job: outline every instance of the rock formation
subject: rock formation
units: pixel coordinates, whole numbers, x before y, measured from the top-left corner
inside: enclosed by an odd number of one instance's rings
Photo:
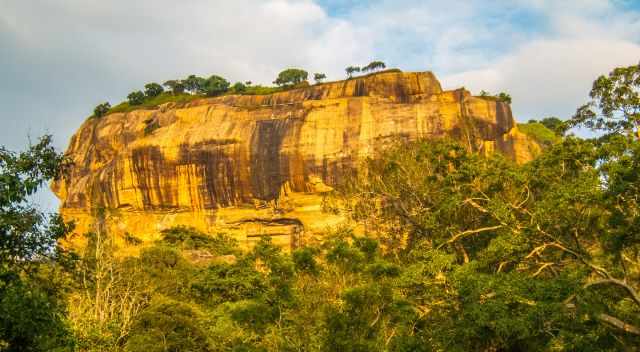
[[[127,232],[145,240],[154,240],[162,229],[178,225],[192,226],[210,232],[227,232],[248,246],[265,234],[284,246],[295,246],[313,234],[342,221],[341,217],[322,213],[322,197],[345,176],[353,172],[364,157],[373,156],[393,139],[454,137],[472,149],[484,153],[501,152],[518,162],[530,160],[539,150],[539,145],[517,130],[509,105],[486,98],[474,97],[464,89],[444,91],[431,72],[406,73],[391,71],[348,80],[306,87],[263,96],[233,95],[202,99],[180,106],[170,103],[153,110],[139,110],[88,119],[72,138],[66,153],[75,163],[67,177],[51,186],[62,202],[60,211],[66,219],[77,221],[76,231],[68,240],[74,245],[82,245],[85,232],[93,230],[97,219],[113,234],[124,239]]]

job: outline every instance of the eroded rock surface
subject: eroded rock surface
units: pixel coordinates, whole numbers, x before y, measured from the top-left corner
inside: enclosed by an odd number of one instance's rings
[[[127,232],[145,240],[155,239],[161,229],[179,225],[186,225],[213,232],[228,232],[248,246],[262,236],[273,236],[274,242],[293,247],[313,234],[341,222],[342,218],[321,212],[322,195],[355,170],[363,157],[372,156],[395,138],[413,139],[452,136],[474,150],[484,153],[500,152],[519,162],[529,161],[539,150],[539,146],[517,130],[508,104],[472,96],[464,89],[444,91],[432,73],[386,72],[358,78],[261,96],[226,96],[198,100],[180,107],[168,104],[155,110],[140,110],[87,120],[72,138],[67,153],[74,163],[70,176],[51,187],[62,201],[61,213],[78,224],[69,241],[82,246],[84,233],[95,228],[96,214],[111,233],[120,237]]]

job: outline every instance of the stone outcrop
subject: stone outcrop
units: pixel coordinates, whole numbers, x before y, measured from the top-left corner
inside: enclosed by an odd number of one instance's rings
[[[197,100],[180,107],[170,103],[153,110],[139,110],[88,119],[72,138],[66,153],[75,162],[68,177],[51,186],[61,201],[61,212],[66,219],[77,221],[76,231],[68,240],[75,245],[82,245],[84,232],[93,230],[97,214],[110,233],[120,236],[128,232],[144,240],[154,240],[161,229],[185,224],[210,232],[226,232],[238,238],[241,244],[249,245],[262,236],[271,236],[275,242],[287,246],[296,246],[313,234],[343,221],[340,217],[322,212],[322,197],[346,176],[354,172],[364,157],[375,156],[376,152],[396,138],[413,139],[452,136],[472,149],[484,153],[500,152],[520,163],[529,160],[539,151],[539,146],[517,130],[509,105],[484,98],[471,96],[464,88],[445,92],[431,72],[406,73],[393,71],[261,96],[244,96],[232,95]]]

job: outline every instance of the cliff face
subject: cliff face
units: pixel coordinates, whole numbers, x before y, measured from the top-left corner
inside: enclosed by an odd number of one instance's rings
[[[519,162],[530,160],[539,150],[538,145],[518,132],[508,104],[472,97],[466,90],[442,91],[440,84],[430,72],[411,73],[388,72],[263,96],[227,96],[198,100],[180,107],[167,104],[155,110],[140,110],[87,120],[72,138],[67,153],[75,164],[68,177],[51,186],[62,202],[61,212],[66,219],[77,221],[76,231],[69,239],[75,245],[82,245],[84,232],[94,229],[96,209],[100,209],[100,221],[116,236],[127,232],[146,240],[155,239],[161,229],[182,224],[213,232],[227,232],[249,245],[261,236],[272,236],[276,243],[293,247],[318,231],[343,220],[321,212],[322,193],[329,191],[345,176],[353,172],[364,157],[372,156],[394,138],[414,139],[453,136],[474,150],[486,153],[501,152]]]

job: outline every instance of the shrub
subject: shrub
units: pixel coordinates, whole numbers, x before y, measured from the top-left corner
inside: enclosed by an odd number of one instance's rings
[[[148,135],[152,134],[156,129],[160,128],[160,126],[157,120],[150,120],[145,127],[144,132],[145,136]]]
[[[319,266],[315,258],[318,252],[309,247],[305,247],[297,250],[292,253],[292,255],[296,271],[309,273],[315,275],[319,274]]]
[[[558,134],[548,128],[543,124],[534,120],[534,122],[530,122],[525,124],[518,124],[518,130],[533,138],[542,144],[547,145],[553,144],[561,139]]]
[[[169,88],[174,95],[178,95],[184,93],[185,89],[186,89],[184,81],[180,80],[168,80],[163,84],[164,86]]]
[[[188,304],[164,298],[158,298],[153,301],[150,306],[143,311],[131,330],[130,336],[125,347],[125,351],[133,352],[172,351],[209,351],[206,334],[199,322],[200,315]]]
[[[361,68],[357,66],[350,66],[345,69],[345,70],[347,74],[348,78],[352,78],[353,74],[361,71]]]
[[[174,246],[177,246],[184,249],[206,249],[212,251],[212,254],[221,255],[233,254],[236,252],[237,242],[232,238],[223,234],[219,234],[212,236],[199,231],[192,227],[180,226],[171,228],[161,231],[164,241]]]
[[[502,102],[509,104],[511,104],[512,100],[511,96],[507,93],[503,92],[501,92],[497,95],[492,95],[488,92],[482,89],[479,95],[480,97],[495,101]]]
[[[109,112],[109,110],[111,107],[110,103],[106,102],[103,103],[98,105],[94,108],[94,116],[97,117],[101,117],[105,115]]]
[[[362,68],[362,72],[375,71],[386,68],[386,65],[381,61],[373,61],[366,66]]]
[[[158,96],[164,92],[164,90],[161,85],[160,85],[156,83],[149,83],[145,85],[145,95],[150,98]]]
[[[199,93],[203,91],[206,83],[206,81],[204,78],[193,75],[189,75],[187,79],[183,81],[185,89],[191,92],[192,93]]]
[[[298,84],[307,80],[308,76],[308,72],[301,69],[291,68],[280,72],[277,78],[273,83],[279,86],[294,86]]]
[[[128,101],[130,105],[139,105],[143,103],[145,98],[145,96],[143,92],[139,91],[135,91],[130,93],[127,97]]]
[[[237,93],[241,93],[247,90],[245,89],[247,88],[245,84],[241,82],[237,82],[232,86],[232,90]]]
[[[320,83],[324,80],[326,79],[326,75],[323,73],[315,73],[314,76],[314,81],[315,79],[316,83]]]
[[[510,104],[512,103],[512,99],[510,95],[504,92],[502,92],[497,96],[499,100],[508,104]]]
[[[203,85],[200,87],[200,91],[208,96],[214,96],[225,92],[229,89],[230,83],[225,79],[217,75],[213,75],[204,81]]]

